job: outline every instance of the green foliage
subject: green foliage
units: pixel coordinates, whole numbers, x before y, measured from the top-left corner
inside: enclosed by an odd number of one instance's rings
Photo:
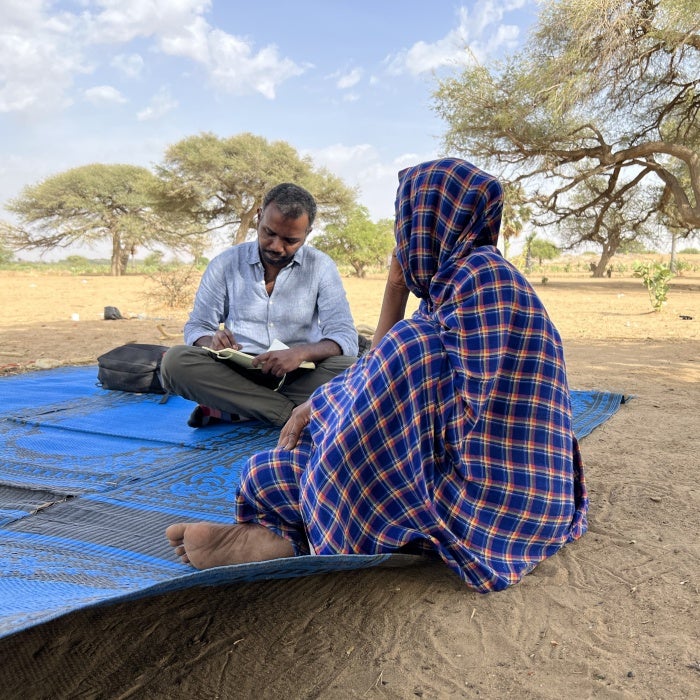
[[[543,260],[552,260],[559,256],[560,252],[559,248],[553,243],[545,239],[535,237],[529,241],[529,250],[532,257],[537,258],[541,266]]]
[[[536,258],[541,266],[544,260],[550,260],[559,256],[560,252],[556,245],[544,239],[537,238],[536,234],[533,232],[526,237],[521,264],[526,272],[531,272],[533,268],[533,258]]]
[[[6,265],[12,262],[14,258],[14,253],[9,247],[5,245],[4,241],[0,238],[0,265]]]
[[[93,164],[72,169],[48,178],[36,185],[26,187],[18,197],[10,201],[6,208],[20,218],[21,226],[11,227],[7,235],[18,249],[49,249],[68,246],[78,243],[82,245],[105,241],[111,243],[111,270],[114,275],[124,274],[129,260],[139,247],[162,243],[175,249],[182,245],[181,233],[188,230],[186,224],[172,216],[155,210],[154,205],[158,182],[149,170],[138,166]]]
[[[643,284],[647,289],[652,306],[655,311],[660,311],[662,307],[666,302],[668,293],[670,286],[670,280],[673,276],[672,272],[666,265],[656,262],[651,262],[639,263],[634,263],[634,276],[642,279]]]
[[[674,264],[673,269],[674,273],[680,276],[682,276],[684,272],[690,271],[692,269],[692,265],[688,262],[683,260],[676,260]]]
[[[89,263],[89,259],[83,256],[73,254],[75,255],[68,255],[63,261],[72,267],[78,267],[83,266]]]
[[[220,138],[209,132],[185,138],[167,149],[163,163],[156,168],[161,180],[159,192],[161,210],[181,213],[207,231],[223,230],[232,243],[242,242],[254,234],[256,213],[267,190],[283,182],[293,182],[308,189],[317,200],[319,219],[326,223],[339,222],[356,200],[356,192],[343,183],[341,179],[322,168],[315,168],[310,158],[301,156],[285,141],[269,142],[261,137],[246,133],[227,138]]]
[[[161,266],[163,260],[164,254],[162,250],[157,250],[152,252],[144,258],[143,263],[143,267],[147,270],[155,269]]]
[[[96,268],[95,267],[92,260],[80,255],[68,255],[61,263],[61,267],[67,267],[71,273],[78,274],[87,274]]]
[[[617,252],[621,254],[634,254],[638,255],[643,254],[650,252],[644,242],[639,240],[629,240],[622,243],[619,248]]]
[[[393,222],[389,219],[384,219],[374,224],[370,219],[368,210],[362,206],[356,206],[351,212],[346,223],[328,225],[324,232],[313,239],[312,243],[315,247],[331,256],[340,265],[350,265],[359,278],[365,277],[367,268],[371,266],[384,265],[395,244],[393,233]]]
[[[690,247],[682,249],[678,253],[678,254],[687,255],[699,255],[700,253],[700,249]]]
[[[16,261],[3,267],[17,271],[37,271],[63,275],[68,274],[77,276],[100,275],[110,275],[110,260],[103,258],[90,259],[80,255],[71,255],[61,260],[55,261]]]
[[[700,170],[696,165],[700,144],[700,70],[700,32],[696,0],[552,0],[542,4],[538,22],[524,50],[505,61],[467,68],[463,73],[440,82],[435,95],[435,110],[449,126],[443,143],[445,152],[461,154],[479,164],[483,163],[532,188],[546,220],[577,219],[582,212],[595,208],[597,223],[614,201],[623,212],[648,191],[654,211],[673,211],[675,223],[687,229],[700,226]],[[583,184],[596,177],[604,186],[586,190]],[[587,201],[571,202],[577,192]]]
[[[65,171],[24,189],[20,195],[5,206],[19,218],[19,226],[0,221],[0,250],[51,249],[79,244],[88,246],[106,242],[111,246],[111,274],[123,274],[139,249],[165,249],[188,252],[200,266],[213,233],[224,230],[233,243],[244,241],[255,233],[255,217],[265,192],[280,182],[294,182],[306,188],[315,196],[318,206],[317,220],[322,224],[341,224],[356,203],[357,193],[339,178],[322,168],[316,168],[309,157],[301,157],[286,141],[271,142],[247,133],[225,139],[209,134],[188,137],[170,147],[155,176],[149,169],[128,165],[91,164]],[[149,258],[147,267],[155,261]]]

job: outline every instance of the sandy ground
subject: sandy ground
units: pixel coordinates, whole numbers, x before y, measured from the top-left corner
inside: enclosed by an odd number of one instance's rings
[[[582,441],[591,505],[589,534],[541,565],[521,583],[501,593],[482,596],[467,589],[445,567],[434,565],[394,570],[372,570],[207,589],[195,589],[140,601],[81,611],[0,641],[0,697],[5,698],[565,698],[700,698],[700,490],[699,485],[700,275],[675,278],[665,310],[653,314],[640,280],[552,276],[546,285],[535,283],[564,339],[572,388],[615,391],[634,396],[610,421]],[[0,374],[65,364],[94,363],[98,354],[127,341],[177,343],[186,312],[167,310],[146,300],[150,281],[136,276],[122,279],[0,273]],[[375,325],[383,280],[344,280],[357,324]],[[103,308],[116,305],[129,320],[103,321]]]

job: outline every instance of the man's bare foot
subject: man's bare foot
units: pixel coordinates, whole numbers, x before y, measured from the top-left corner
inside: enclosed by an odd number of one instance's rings
[[[189,563],[197,569],[204,569],[220,566],[260,561],[294,556],[294,551],[290,542],[258,524],[250,523],[231,525],[221,525],[204,522],[196,523],[177,523],[168,527],[165,533],[176,554],[185,563]]]

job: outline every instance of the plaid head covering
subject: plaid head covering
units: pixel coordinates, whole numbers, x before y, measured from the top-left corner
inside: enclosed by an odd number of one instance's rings
[[[467,256],[476,245],[497,245],[503,202],[503,190],[497,179],[466,161],[453,158],[446,158],[420,164],[400,172],[396,201],[396,256],[403,269],[408,288],[419,298],[431,300],[433,304],[440,304],[456,261]],[[431,290],[431,284],[434,279],[439,283]]]

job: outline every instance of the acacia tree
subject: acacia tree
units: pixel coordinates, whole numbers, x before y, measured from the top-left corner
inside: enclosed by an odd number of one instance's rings
[[[449,124],[444,143],[448,149],[483,159],[502,171],[504,177],[526,183],[542,214],[535,223],[559,222],[576,217],[590,204],[603,218],[616,201],[631,197],[630,189],[650,188],[658,182],[661,194],[651,208],[671,207],[679,221],[689,228],[700,226],[700,18],[696,0],[552,0],[544,5],[536,29],[524,51],[490,70],[482,65],[468,69],[459,76],[442,81],[435,95],[435,109]],[[578,200],[578,208],[571,206],[570,197],[579,184],[591,178],[605,181],[605,191],[591,191],[589,202]]]
[[[140,246],[148,248],[160,243],[175,249],[182,248],[191,243],[181,236],[187,225],[154,208],[154,195],[158,183],[153,173],[142,167],[119,164],[113,165],[93,164],[75,168],[48,178],[38,184],[26,187],[19,196],[5,206],[19,218],[20,226],[5,225],[5,237],[14,249],[50,249],[58,247],[68,247],[76,243],[89,245],[106,240],[111,243],[111,274],[119,276],[125,273],[128,260]]]
[[[358,277],[365,278],[367,266],[385,264],[395,244],[393,233],[393,220],[383,219],[375,223],[370,220],[368,208],[358,205],[352,209],[345,223],[328,225],[322,233],[312,239],[313,245],[329,255],[338,263],[351,265]]]
[[[534,236],[535,237],[528,237],[527,244],[527,250],[526,255],[530,258],[536,258],[541,266],[544,260],[551,260],[557,257],[560,252],[558,247],[553,243],[551,241]]]
[[[579,183],[569,199],[570,206],[561,205],[558,209],[563,215],[560,220],[559,229],[568,247],[573,248],[584,242],[593,242],[601,247],[601,254],[597,264],[592,266],[593,277],[602,277],[606,271],[609,263],[618,250],[637,240],[651,240],[653,236],[653,224],[657,218],[658,193],[653,190],[637,188],[637,177],[619,188],[614,197],[609,196],[609,179],[595,175]]]
[[[319,220],[326,223],[341,222],[356,200],[356,192],[323,168],[315,168],[310,158],[302,157],[286,142],[279,141],[271,143],[261,137],[246,133],[223,139],[209,132],[185,138],[167,149],[163,163],[156,168],[162,183],[161,190],[162,206],[165,210],[182,212],[210,232],[224,230],[232,243],[242,242],[254,232],[255,215],[267,190],[281,182],[293,182],[307,188],[317,200]]]

